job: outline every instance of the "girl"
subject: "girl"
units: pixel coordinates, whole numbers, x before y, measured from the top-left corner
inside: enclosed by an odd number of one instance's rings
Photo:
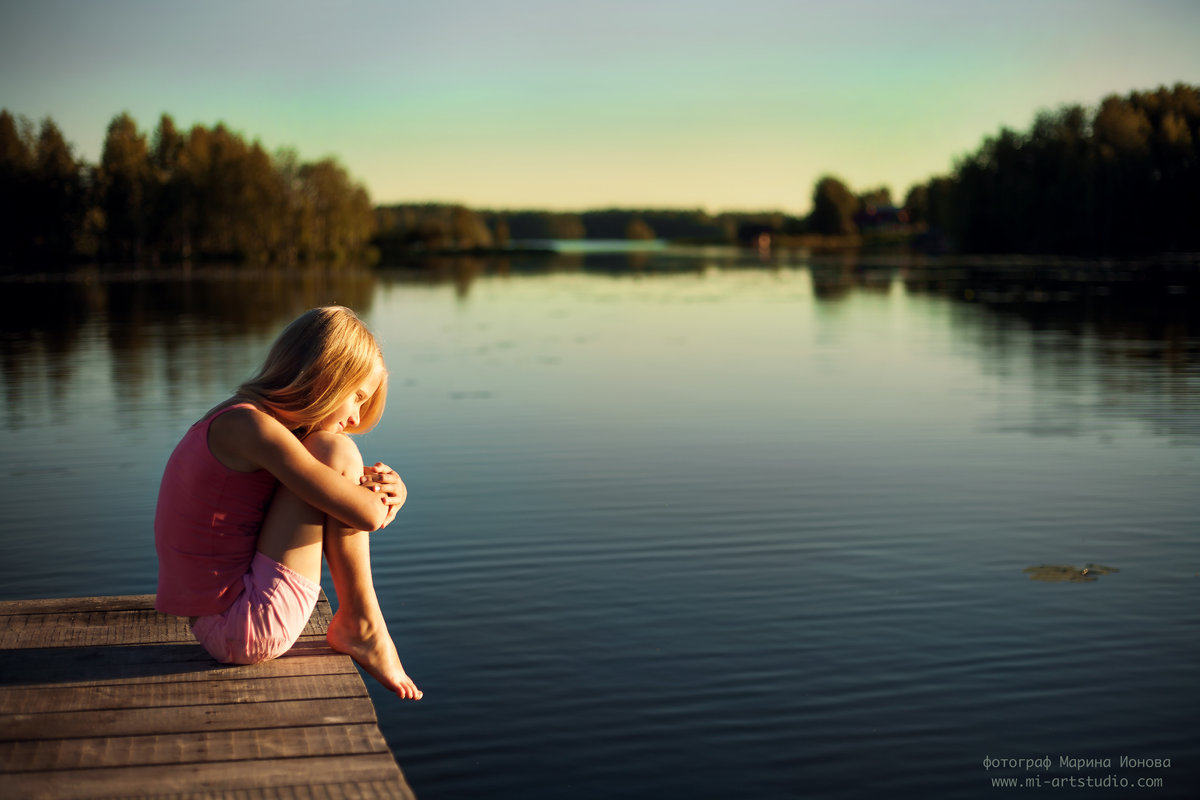
[[[193,634],[212,656],[223,663],[251,664],[277,657],[289,649],[303,630],[318,598],[322,554],[328,563],[340,603],[327,632],[328,645],[351,656],[374,677],[402,698],[421,699],[422,693],[405,672],[380,610],[371,575],[367,532],[389,525],[408,494],[394,470],[380,463],[365,469],[357,447],[345,434],[368,430],[379,420],[385,406],[387,375],[378,343],[356,315],[344,307],[324,307],[308,311],[288,326],[273,345],[260,372],[188,430],[168,461],[160,489],[154,525],[159,574],[156,607],[160,612],[189,617]]]

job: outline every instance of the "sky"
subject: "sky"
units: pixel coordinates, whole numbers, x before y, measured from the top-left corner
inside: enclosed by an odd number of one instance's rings
[[[270,151],[293,147],[306,162],[333,155],[377,202],[456,202],[479,208],[589,209],[610,207],[807,212],[816,180],[831,173],[859,192],[885,184],[899,201],[913,184],[944,173],[1003,126],[1024,131],[1038,112],[1068,104],[1095,105],[1106,95],[1200,81],[1200,3],[1193,0],[1040,0],[899,2],[889,0],[437,0],[173,2],[169,0],[0,0],[0,107],[38,122],[52,117],[83,160],[98,162],[106,128],[115,115],[128,111],[148,135],[165,112],[182,128],[221,123]]]

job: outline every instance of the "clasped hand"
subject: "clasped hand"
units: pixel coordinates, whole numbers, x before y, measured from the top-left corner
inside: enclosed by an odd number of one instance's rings
[[[375,465],[364,466],[364,474],[359,480],[360,485],[366,486],[375,492],[383,494],[382,500],[388,507],[388,512],[385,520],[380,528],[386,527],[392,522],[401,506],[405,503],[407,496],[407,489],[400,477],[392,468],[378,461]]]

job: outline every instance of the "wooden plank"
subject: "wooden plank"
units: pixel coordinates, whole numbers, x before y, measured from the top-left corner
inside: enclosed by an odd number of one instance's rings
[[[57,614],[13,614],[0,616],[0,650],[36,647],[43,648],[165,643],[185,641],[191,635],[187,619],[162,615],[152,610],[135,610],[62,612]]]
[[[383,800],[397,797],[397,787],[393,781],[363,781],[355,780],[335,784],[301,785],[288,785],[224,791],[216,790],[200,793],[189,792],[166,795],[140,795],[138,800]],[[399,797],[411,800],[412,795],[405,785]]]
[[[316,673],[336,671],[328,664],[340,662],[344,672],[353,671],[353,666],[347,657],[332,651],[323,640],[300,640],[288,653],[266,664],[242,666],[219,664],[196,643],[108,647],[59,648],[0,651],[0,686],[28,686],[52,684],[149,680],[202,680],[262,674],[275,674],[275,670],[288,670],[293,660],[298,664],[320,664]]]
[[[368,697],[290,701],[153,708],[131,710],[115,709],[37,714],[0,714],[0,726],[5,740],[42,739],[94,736],[99,732],[113,736],[153,734],[215,730],[247,729],[378,722],[373,707]]]
[[[7,685],[20,689],[58,689],[66,685],[75,688],[123,685],[129,686],[162,683],[184,683],[278,677],[358,675],[353,662],[322,644],[320,649],[309,652],[298,652],[296,647],[279,658],[265,664],[242,666],[213,664],[207,668],[208,656],[181,661],[179,665],[190,666],[189,671],[173,672],[166,671],[172,662],[159,662],[161,669],[136,659],[129,663],[105,665],[103,672],[107,677],[78,679],[88,667],[89,656],[75,651],[65,651],[73,654],[71,658],[44,659],[39,651],[18,651],[30,653],[27,663],[19,666],[24,679],[4,680],[4,653],[0,651],[0,687]]]
[[[273,674],[251,679],[231,679],[216,681],[163,682],[132,684],[110,684],[95,686],[65,686],[50,688],[10,688],[0,695],[0,720],[5,715],[112,709],[127,709],[291,700],[324,699],[369,696],[358,674],[344,674],[329,676],[279,676]],[[0,739],[6,735],[0,724]]]
[[[65,800],[115,796],[142,797],[150,786],[155,793],[196,792],[206,794],[260,788],[277,789],[282,786],[311,787],[357,782],[393,782],[390,797],[412,798],[412,793],[402,778],[397,779],[397,768],[390,754],[368,754],[349,756],[330,756],[305,759],[303,776],[297,774],[298,766],[296,759],[269,759],[235,762],[200,763],[171,766],[156,765],[115,769],[89,769],[18,773],[5,777],[5,791],[13,797]]]
[[[10,600],[0,600],[0,616],[76,613],[128,611],[154,611],[155,595],[151,594],[140,595]],[[313,619],[323,632],[332,616],[332,611],[327,595],[321,590]],[[167,619],[173,619],[168,615],[161,615]]]
[[[13,613],[0,615],[0,650],[30,648],[104,646],[182,642],[192,640],[188,619],[160,614],[152,609],[122,609],[117,610],[90,610],[47,613]],[[323,636],[329,621],[317,608],[301,636]]]
[[[73,598],[57,598],[14,600],[0,601],[0,615],[19,614],[50,614],[81,611],[150,610],[154,608],[155,594],[112,596]]]
[[[98,737],[0,742],[0,771],[11,773],[73,769],[232,761],[268,758],[298,758],[315,756],[387,753],[388,747],[376,725],[360,724],[315,726],[291,729],[211,731],[207,732],[116,737]]]

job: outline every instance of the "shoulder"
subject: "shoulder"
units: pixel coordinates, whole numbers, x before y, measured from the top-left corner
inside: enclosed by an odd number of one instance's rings
[[[316,459],[344,473],[361,475],[363,468],[362,456],[355,442],[346,434],[323,431],[314,431],[303,440],[303,444]]]
[[[295,437],[275,418],[254,406],[246,404],[223,404],[210,414],[208,422],[208,446],[213,455],[226,466],[237,471],[251,471],[262,467],[264,454],[270,451],[287,451],[289,438],[295,443]]]
[[[211,431],[234,436],[267,436],[290,432],[277,420],[269,414],[249,404],[228,404],[217,407],[209,416],[209,426]]]

